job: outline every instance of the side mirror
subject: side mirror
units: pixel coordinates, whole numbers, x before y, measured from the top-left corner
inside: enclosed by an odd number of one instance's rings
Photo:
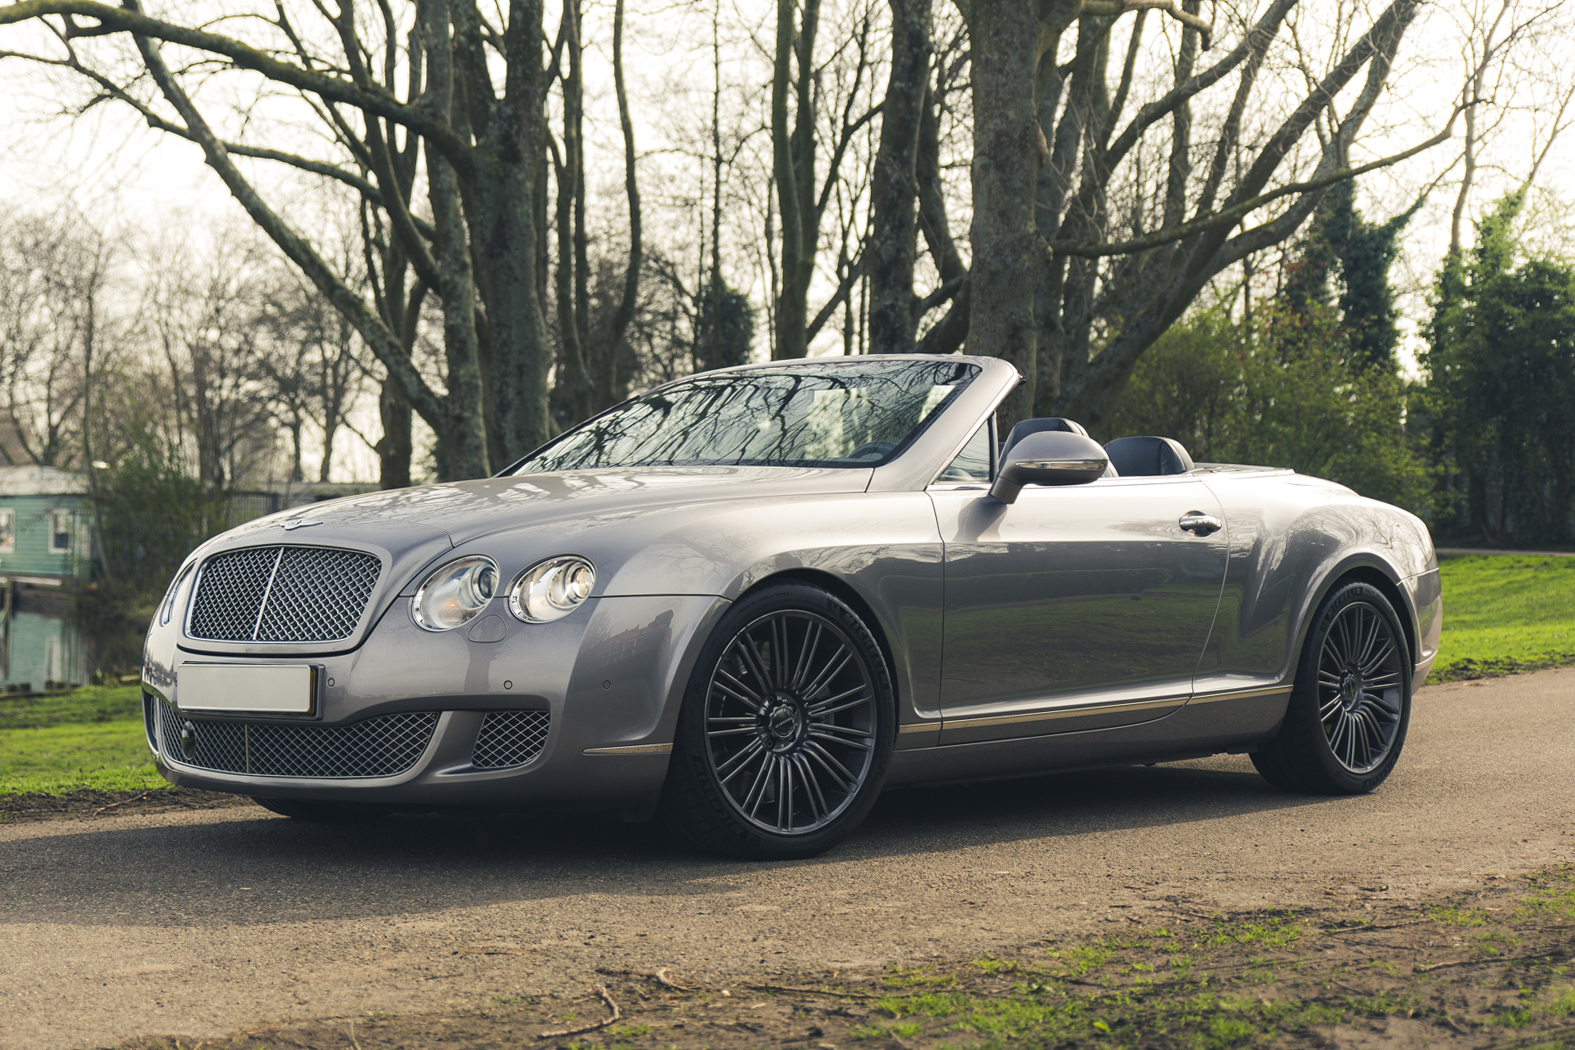
[[[1089,437],[1069,432],[1044,431],[1027,435],[1010,448],[989,493],[999,501],[1007,504],[1014,503],[1023,485],[1066,485],[1092,482],[1105,474],[1109,460],[1103,448]]]

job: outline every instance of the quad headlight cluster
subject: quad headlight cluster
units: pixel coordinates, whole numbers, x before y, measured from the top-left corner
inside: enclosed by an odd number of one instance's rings
[[[495,561],[484,556],[471,556],[448,563],[431,573],[422,583],[412,600],[412,615],[418,626],[437,633],[461,626],[480,613],[495,596],[500,575]],[[507,607],[517,619],[529,623],[547,623],[569,615],[590,596],[596,578],[593,563],[579,555],[560,555],[536,563],[518,575],[508,589]]]

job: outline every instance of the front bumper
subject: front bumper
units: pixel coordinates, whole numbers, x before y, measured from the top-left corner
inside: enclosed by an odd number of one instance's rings
[[[1412,682],[1413,694],[1427,678],[1439,651],[1443,616],[1443,602],[1439,570],[1435,568],[1401,580],[1400,585],[1404,590],[1413,610],[1417,634]]]
[[[594,599],[568,618],[546,625],[521,624],[504,613],[498,641],[473,641],[466,633],[489,638],[500,630],[432,634],[412,624],[405,600],[395,601],[359,648],[343,653],[254,659],[307,663],[317,668],[318,698],[313,715],[276,716],[185,711],[180,708],[180,666],[188,662],[248,663],[246,658],[202,652],[173,626],[150,631],[142,678],[149,739],[167,779],[179,785],[258,796],[415,807],[536,806],[579,811],[644,810],[654,804],[665,776],[678,710],[697,646],[729,603],[713,596],[647,596]],[[409,751],[398,761],[379,763],[363,753],[378,746]]]

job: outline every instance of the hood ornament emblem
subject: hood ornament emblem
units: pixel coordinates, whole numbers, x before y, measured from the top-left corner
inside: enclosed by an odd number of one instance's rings
[[[292,518],[279,523],[280,527],[287,531],[292,531],[299,528],[313,526],[323,524],[320,520],[300,518]]]

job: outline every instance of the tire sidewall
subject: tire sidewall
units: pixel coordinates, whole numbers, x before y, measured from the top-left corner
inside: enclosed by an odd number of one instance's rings
[[[894,749],[897,722],[894,686],[882,650],[865,622],[840,598],[813,584],[795,582],[770,585],[741,598],[723,617],[701,648],[682,703],[661,807],[668,824],[694,844],[705,850],[756,859],[793,859],[813,856],[830,849],[863,821],[879,795]],[[763,616],[788,611],[801,611],[824,617],[842,630],[866,664],[875,697],[875,743],[867,776],[847,808],[823,828],[797,835],[774,835],[749,823],[735,810],[715,780],[706,750],[706,711],[712,677],[718,663],[739,632]],[[695,828],[678,811],[699,812],[707,827]]]
[[[1367,583],[1352,582],[1337,587],[1322,603],[1307,636],[1298,670],[1292,703],[1313,738],[1313,755],[1322,770],[1345,794],[1361,794],[1373,791],[1389,776],[1400,756],[1407,736],[1411,704],[1413,668],[1404,628],[1392,604],[1381,591]],[[1400,717],[1393,743],[1383,762],[1371,771],[1358,775],[1345,768],[1334,755],[1318,715],[1319,703],[1317,677],[1322,646],[1332,624],[1343,611],[1359,602],[1377,610],[1390,630],[1401,653]]]

